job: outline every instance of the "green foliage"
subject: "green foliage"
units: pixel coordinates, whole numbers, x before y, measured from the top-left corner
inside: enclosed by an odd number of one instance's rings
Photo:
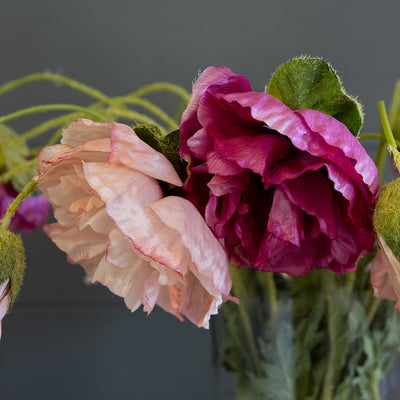
[[[3,228],[0,228],[0,283],[2,283],[8,279],[10,279],[11,289],[10,293],[11,297],[11,301],[10,308],[20,289],[23,279],[25,267],[25,255],[23,243],[21,237]]]
[[[15,145],[11,143],[20,136],[12,129],[6,126],[0,124],[0,172],[4,173],[17,167],[19,167],[27,161],[29,157],[29,149],[25,142],[21,142]],[[32,167],[24,170],[10,178],[10,181],[12,185],[17,192],[21,192],[28,182],[30,182],[36,174],[36,168]]]
[[[272,77],[266,90],[270,94],[280,100],[290,108],[294,110],[307,109],[311,109],[320,111],[333,117],[345,124],[354,135],[357,135],[361,128],[362,122],[362,116],[361,107],[357,101],[346,93],[342,86],[339,78],[331,66],[324,61],[318,58],[296,58],[280,66]]]
[[[379,389],[379,381],[390,366],[396,353],[400,350],[400,340],[398,336],[400,319],[392,304],[385,302],[380,303],[373,297],[365,264],[369,261],[367,257],[360,262],[356,273],[348,273],[342,277],[330,271],[312,270],[307,276],[292,278],[275,273],[274,281],[278,296],[274,299],[266,290],[266,273],[244,268],[233,270],[233,294],[239,297],[241,304],[226,303],[223,307],[224,333],[221,337],[221,359],[224,366],[236,376],[238,400],[318,400],[322,399],[339,400],[376,400]]]
[[[180,131],[176,130],[164,135],[160,131],[157,126],[146,124],[139,124],[133,127],[133,128],[138,137],[150,146],[161,153],[171,162],[181,179],[185,180],[186,163],[179,157],[179,148],[181,144],[180,135]]]

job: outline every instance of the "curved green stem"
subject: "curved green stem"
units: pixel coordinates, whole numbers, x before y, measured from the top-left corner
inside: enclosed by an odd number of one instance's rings
[[[16,211],[21,204],[36,188],[37,184],[36,182],[32,180],[25,187],[22,191],[13,201],[8,207],[7,210],[0,223],[0,226],[5,229],[7,229],[10,223],[12,218],[15,214]]]
[[[389,112],[388,116],[389,118],[389,122],[393,125],[396,119],[397,114],[399,109],[400,109],[400,81],[399,79],[396,83]]]
[[[357,137],[357,138],[359,141],[367,139],[376,139],[380,140],[381,138],[381,134],[375,133],[370,133],[366,134],[362,134],[358,136]]]
[[[0,87],[0,95],[5,93],[20,86],[33,82],[42,80],[46,80],[54,82],[58,82],[77,90],[103,102],[108,103],[113,102],[110,98],[99,91],[93,88],[82,83],[72,79],[59,74],[49,73],[34,73],[15,80],[8,82]]]
[[[119,108],[110,107],[107,111],[108,114],[112,116],[130,119],[136,122],[141,122],[157,126],[160,130],[161,133],[165,134],[167,133],[165,129],[159,124],[154,120],[144,115],[131,110],[117,109]]]
[[[41,134],[45,133],[51,129],[63,124],[71,120],[74,120],[82,114],[77,112],[76,113],[72,113],[48,120],[41,124],[20,135],[18,138],[12,141],[7,144],[9,146],[13,146],[37,136]]]
[[[44,112],[53,111],[79,111],[86,114],[91,116],[100,121],[103,120],[103,116],[96,112],[88,108],[75,105],[67,104],[48,104],[42,105],[29,107],[15,112],[2,117],[0,117],[0,125],[10,121],[27,115]]]
[[[375,161],[378,171],[378,176],[379,182],[383,183],[385,166],[386,162],[387,154],[387,148],[384,135],[382,135],[379,145],[376,158]]]
[[[378,107],[382,125],[382,129],[388,144],[396,150],[397,146],[391,129],[388,117],[386,110],[384,101],[379,101],[378,103]]]
[[[185,100],[183,100],[178,106],[172,115],[172,116],[174,120],[179,120],[182,114],[186,107],[188,102]]]
[[[36,165],[37,161],[37,158],[35,158],[22,164],[20,164],[16,167],[11,169],[5,173],[0,176],[0,184],[7,182],[13,177],[26,170]]]
[[[149,94],[155,92],[164,91],[168,91],[176,94],[187,102],[190,100],[190,94],[183,88],[178,85],[166,82],[157,82],[145,86],[131,93],[130,95],[138,97]]]
[[[144,99],[135,96],[131,96],[121,97],[115,98],[116,101],[121,102],[127,104],[131,104],[138,105],[144,108],[149,111],[157,117],[164,122],[169,125],[169,128],[176,129],[178,125],[174,119],[173,119],[166,113],[161,109],[152,103]]]
[[[378,104],[379,112],[381,120],[382,125],[382,129],[389,147],[389,149],[393,157],[393,159],[398,170],[400,171],[400,154],[397,149],[397,145],[392,132],[388,116],[386,112],[385,105],[383,101],[379,101]]]

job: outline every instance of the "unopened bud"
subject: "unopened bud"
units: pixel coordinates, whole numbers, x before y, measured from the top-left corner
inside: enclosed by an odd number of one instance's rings
[[[373,221],[376,232],[382,237],[387,245],[391,250],[394,256],[399,260],[400,258],[400,178],[384,185],[381,189],[377,200],[375,206]]]
[[[20,236],[13,233],[4,228],[0,228],[0,285],[8,280],[9,280],[9,286],[10,306],[12,305],[20,289],[23,279],[25,267],[25,259],[23,242]]]

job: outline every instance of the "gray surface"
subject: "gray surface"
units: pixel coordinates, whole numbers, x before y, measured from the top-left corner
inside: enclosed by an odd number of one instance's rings
[[[144,84],[161,80],[176,82],[188,88],[199,70],[209,65],[224,65],[249,77],[255,90],[262,90],[275,67],[293,56],[304,54],[325,57],[338,70],[348,91],[360,97],[367,114],[364,132],[376,132],[379,127],[376,105],[378,99],[390,100],[394,82],[400,75],[400,53],[398,49],[400,4],[359,1],[246,1],[158,1],[118,0],[110,1],[0,0],[0,81],[4,82],[31,72],[42,71],[61,72],[95,87],[110,95],[122,95]],[[0,344],[0,398],[5,400],[96,399],[213,399],[208,333],[158,311],[146,318],[140,310],[132,315],[117,298],[100,286],[88,287],[82,283],[83,274],[79,266],[68,265],[63,254],[53,247],[40,232],[27,240],[28,269],[23,291],[13,313],[4,319],[4,334]],[[87,103],[85,98],[68,89],[42,83],[33,85],[0,98],[1,115],[29,105],[54,101]],[[39,119],[30,117],[14,125],[23,132]]]

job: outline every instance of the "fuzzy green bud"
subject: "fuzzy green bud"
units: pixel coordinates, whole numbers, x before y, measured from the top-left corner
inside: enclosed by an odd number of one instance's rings
[[[0,283],[4,282],[8,279],[10,279],[10,297],[11,299],[10,308],[13,303],[20,289],[23,279],[25,267],[25,258],[23,242],[20,236],[13,233],[4,228],[0,228]]]
[[[393,253],[396,258],[400,261],[400,178],[386,184],[381,188],[375,207],[373,220],[375,229],[384,239],[386,243]]]

